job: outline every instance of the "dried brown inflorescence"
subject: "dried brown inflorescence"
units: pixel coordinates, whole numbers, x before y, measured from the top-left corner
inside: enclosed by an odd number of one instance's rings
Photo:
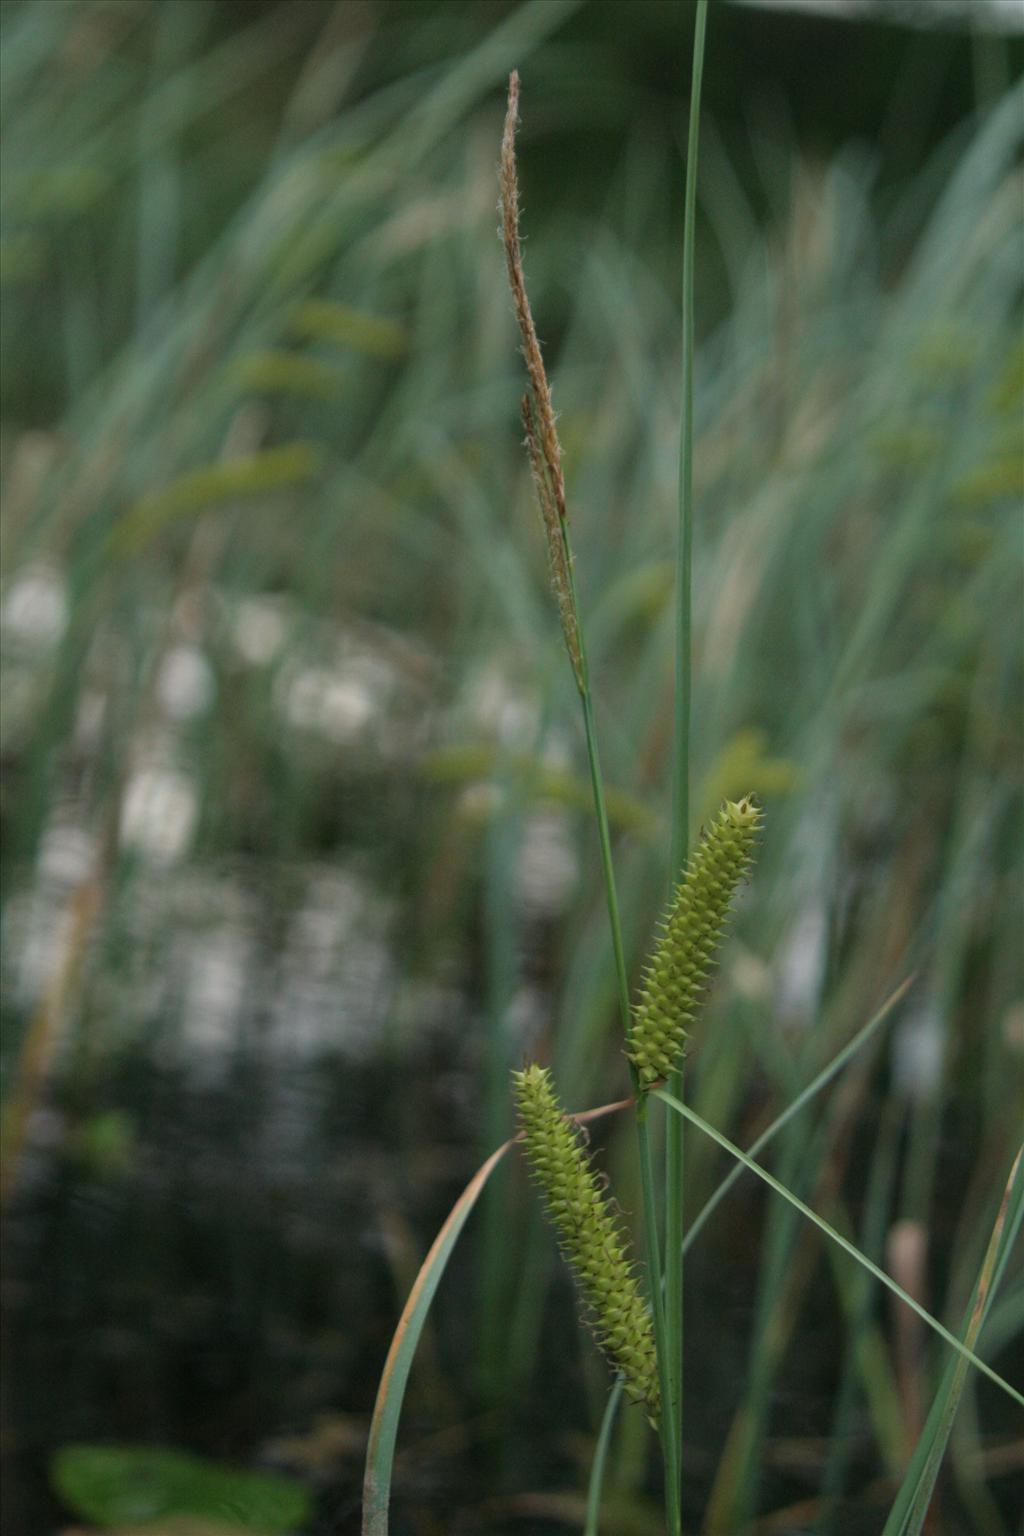
[[[553,403],[525,285],[519,231],[519,197],[515,150],[515,135],[518,118],[519,77],[515,71],[510,75],[507,113],[502,143],[500,177],[502,232],[509,280],[531,389],[522,399],[522,417],[535,491],[545,530],[551,577],[558,605],[562,630],[578,687],[584,689],[582,652],[570,570],[571,555],[568,547],[565,487]]]

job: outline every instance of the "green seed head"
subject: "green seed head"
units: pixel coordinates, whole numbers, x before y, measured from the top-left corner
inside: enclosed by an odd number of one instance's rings
[[[681,1061],[688,1025],[693,1018],[720,941],[733,897],[752,860],[762,812],[748,795],[738,802],[726,801],[693,854],[662,927],[659,939],[645,972],[625,1053],[634,1064],[642,1090],[670,1074]]]
[[[565,1116],[547,1070],[532,1064],[523,1071],[513,1073],[514,1092],[527,1159],[566,1258],[588,1308],[595,1337],[614,1368],[622,1374],[627,1395],[643,1405],[654,1423],[659,1417],[659,1392],[652,1322],[628,1256],[628,1239],[612,1212],[577,1129]]]

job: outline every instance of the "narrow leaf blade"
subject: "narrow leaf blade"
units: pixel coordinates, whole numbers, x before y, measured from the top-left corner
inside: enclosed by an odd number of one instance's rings
[[[405,1304],[386,1359],[371,1422],[364,1474],[362,1536],[387,1536],[390,1492],[398,1425],[412,1362],[429,1310],[455,1244],[490,1175],[517,1138],[504,1142],[479,1168],[460,1195],[441,1228],[419,1272]],[[632,1099],[625,1099],[570,1116],[579,1125],[632,1106]]]
[[[949,1345],[1024,1408],[1024,1395],[1004,1379],[958,1339],[888,1275],[795,1195],[689,1107],[679,1102],[663,1089],[653,1089],[651,1094],[677,1113],[684,1116],[765,1182],[900,1299]]]
[[[499,1147],[485,1162],[465,1187],[441,1228],[421,1268],[404,1307],[382,1373],[370,1429],[363,1487],[363,1536],[387,1536],[391,1481],[398,1424],[412,1362],[435,1292],[466,1221],[491,1174],[512,1143],[511,1139]]]
[[[918,1536],[923,1528],[967,1376],[967,1359],[964,1355],[950,1361],[885,1526],[883,1536]],[[1024,1179],[1020,1178],[1023,1147],[1015,1158],[970,1303],[964,1329],[964,1345],[973,1350],[986,1319],[1001,1274],[1024,1217]]]

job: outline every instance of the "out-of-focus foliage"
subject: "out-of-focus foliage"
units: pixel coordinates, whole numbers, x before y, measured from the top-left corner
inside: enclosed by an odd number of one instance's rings
[[[311,1512],[311,1497],[302,1485],[284,1477],[225,1469],[191,1455],[148,1448],[83,1444],[63,1448],[54,1459],[53,1480],[64,1502],[83,1517],[103,1527],[124,1527],[133,1521],[141,1524],[174,1518],[219,1521],[224,1529],[246,1529],[264,1533],[287,1532],[305,1523]]]
[[[5,1170],[14,1271],[34,1282],[13,1292],[13,1509],[41,1509],[49,1451],[80,1439],[189,1443],[230,1462],[329,1413],[365,1415],[396,1308],[452,1189],[508,1131],[507,1067],[549,1057],[574,1109],[619,1093],[625,1084],[584,763],[517,427],[521,369],[494,226],[503,78],[522,71],[525,262],[554,386],[631,963],[638,969],[666,891],[678,373],[677,261],[686,48],[683,10],[631,0],[627,42],[618,6],[564,3],[233,6],[24,0],[4,6],[2,781]],[[721,5],[712,9],[701,178],[698,284],[695,804],[701,817],[750,788],[767,802],[769,831],[687,1073],[696,1109],[744,1145],[912,968],[919,976],[883,1053],[828,1105],[788,1128],[774,1171],[881,1261],[892,1231],[927,1241],[930,1308],[956,1318],[976,1273],[1020,1123],[1024,1041],[1020,941],[1021,96],[996,41],[916,43],[895,32],[816,32]],[[903,1466],[920,1398],[940,1367],[885,1329],[868,1293],[800,1244],[789,1213],[736,1194],[688,1259],[694,1424],[693,1528],[710,1505],[738,1520],[814,1495],[818,1530],[879,1529],[878,1481]],[[460,1423],[500,1395],[509,1418],[465,1430],[471,1452],[501,1437],[504,1467],[475,1489],[447,1443],[402,1475],[443,1516],[503,1489],[579,1487],[580,1451],[559,1426],[601,1395],[543,1311],[551,1258],[518,1183],[498,1178],[484,1205],[476,1262],[448,1275],[452,1300],[414,1373],[421,1424]],[[983,1475],[1008,1426],[980,1396],[953,1434],[952,1522],[1010,1508],[1009,1479]],[[644,1459],[626,1421],[610,1496],[639,1497]],[[333,1497],[356,1496],[358,1452],[346,1439],[322,1479]],[[694,1209],[721,1169],[697,1141],[686,1160]],[[993,1365],[1015,1339],[1012,1293],[987,1326]],[[773,97],[757,26],[784,40]],[[511,1503],[466,1529],[515,1529]],[[810,1423],[830,1446],[786,1455]]]

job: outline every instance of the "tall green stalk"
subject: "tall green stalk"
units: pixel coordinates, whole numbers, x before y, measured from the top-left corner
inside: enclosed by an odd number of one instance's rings
[[[636,1104],[635,1123],[642,1190],[644,1239],[648,1277],[648,1288],[655,1337],[662,1410],[659,1432],[665,1468],[666,1512],[669,1536],[681,1536],[680,1438],[672,1382],[668,1327],[660,1279],[662,1272],[652,1158],[648,1125],[648,1103],[635,1065],[629,1063]],[[585,643],[581,624],[567,529],[562,523],[571,603],[579,649],[579,683],[589,767],[599,835],[602,869],[613,945],[622,1028],[627,1041],[632,1031],[632,1017],[603,780],[598,751]]]
[[[581,622],[568,529],[565,486],[553,403],[525,285],[519,235],[519,194],[514,145],[518,117],[519,77],[512,71],[500,167],[502,230],[509,282],[521,336],[531,392],[522,400],[522,418],[535,490],[546,537],[550,573],[567,650],[581,702],[607,905],[612,937],[622,1029],[628,1043],[632,1028],[629,990],[603,780],[599,757],[586,651]],[[636,1101],[635,1123],[643,1194],[643,1222],[651,1313],[655,1338],[661,1407],[658,1427],[665,1465],[666,1515],[669,1536],[681,1536],[679,1443],[661,1279],[662,1274],[653,1170],[648,1129],[648,1106],[635,1065],[629,1064]]]
[[[696,8],[687,150],[682,283],[682,410],[681,415],[676,598],[675,735],[671,861],[671,882],[680,878],[689,845],[689,776],[692,682],[692,600],[694,353],[694,246],[699,118],[708,0],[698,0]],[[684,1125],[681,1116],[670,1115],[666,1127],[666,1215],[664,1288],[670,1392],[668,1400],[681,1435],[683,1404],[683,1232]],[[669,1078],[668,1089],[680,1101],[684,1091],[682,1064]]]

